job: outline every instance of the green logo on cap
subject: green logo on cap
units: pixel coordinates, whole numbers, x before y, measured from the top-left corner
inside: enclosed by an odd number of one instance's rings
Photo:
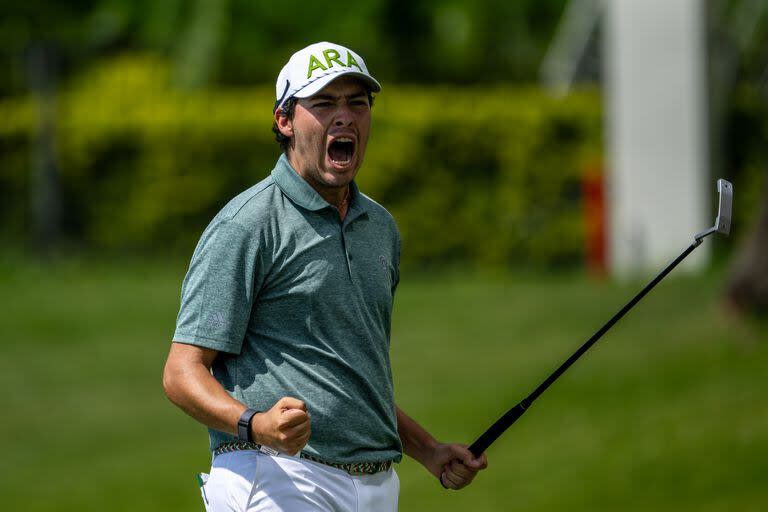
[[[356,67],[363,73],[362,67],[357,62],[350,51],[347,51],[346,60],[346,64],[342,62],[340,54],[334,49],[327,49],[322,52],[323,58],[324,56],[325,65],[316,57],[311,54],[309,60],[309,64],[307,78],[311,78],[314,71],[321,68],[324,71],[334,66],[334,63],[342,67]]]

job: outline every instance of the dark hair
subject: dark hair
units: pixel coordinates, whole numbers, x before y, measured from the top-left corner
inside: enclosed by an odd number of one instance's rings
[[[287,137],[280,132],[276,122],[273,122],[272,132],[275,134],[275,139],[278,143],[282,151],[286,154],[290,146],[292,138],[291,137]],[[297,97],[290,97],[284,101],[282,105],[279,109],[282,115],[286,116],[289,120],[293,119],[295,112],[295,108],[298,101]],[[374,97],[372,94],[370,89],[366,89],[370,107],[372,107],[374,102]]]

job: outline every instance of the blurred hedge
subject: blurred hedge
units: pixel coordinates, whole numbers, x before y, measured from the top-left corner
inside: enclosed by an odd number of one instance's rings
[[[600,163],[600,97],[587,91],[557,100],[535,89],[438,87],[427,89],[386,84],[374,107],[374,122],[365,162],[358,179],[362,190],[392,211],[404,235],[404,261],[412,264],[459,263],[506,265],[515,262],[568,263],[581,260],[583,231],[580,209],[580,180],[586,168]],[[185,92],[172,88],[168,66],[160,60],[139,56],[129,56],[100,65],[59,93],[56,150],[61,176],[64,233],[69,240],[91,249],[189,252],[212,215],[232,196],[266,176],[280,152],[271,135],[273,87]],[[0,101],[0,227],[6,238],[24,237],[29,225],[31,145],[36,127],[36,109],[30,97]]]

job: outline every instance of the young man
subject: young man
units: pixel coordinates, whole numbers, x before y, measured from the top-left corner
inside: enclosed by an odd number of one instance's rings
[[[391,214],[358,190],[354,179],[363,161],[371,123],[371,93],[382,90],[359,55],[340,45],[323,42],[309,46],[294,54],[277,77],[273,130],[284,150],[270,176],[230,201],[206,228],[195,251],[182,288],[181,307],[163,378],[166,394],[180,408],[209,427],[210,445],[214,455],[210,477],[202,489],[208,510],[291,511],[396,511],[399,483],[392,464],[401,460],[403,451],[417,460],[448,489],[464,488],[487,463],[484,455],[477,460],[463,445],[439,443],[395,405],[388,352],[393,298],[399,279],[400,236]]]

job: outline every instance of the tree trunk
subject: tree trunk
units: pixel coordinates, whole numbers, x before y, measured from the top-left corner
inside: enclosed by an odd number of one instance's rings
[[[34,138],[30,181],[32,213],[32,238],[34,247],[41,256],[50,257],[58,241],[59,235],[61,205],[59,172],[56,155],[56,93],[57,51],[55,46],[44,42],[31,44],[27,53],[27,60],[29,84],[37,104],[37,128]]]
[[[726,293],[728,301],[741,313],[763,314],[768,313],[768,177],[764,182],[764,191],[758,219],[753,229],[740,248],[732,263]]]
[[[215,71],[220,50],[227,27],[228,15],[228,0],[197,0],[194,4],[192,16],[188,28],[180,39],[180,52],[177,62],[177,78],[180,86],[190,89],[200,88],[208,84]]]

